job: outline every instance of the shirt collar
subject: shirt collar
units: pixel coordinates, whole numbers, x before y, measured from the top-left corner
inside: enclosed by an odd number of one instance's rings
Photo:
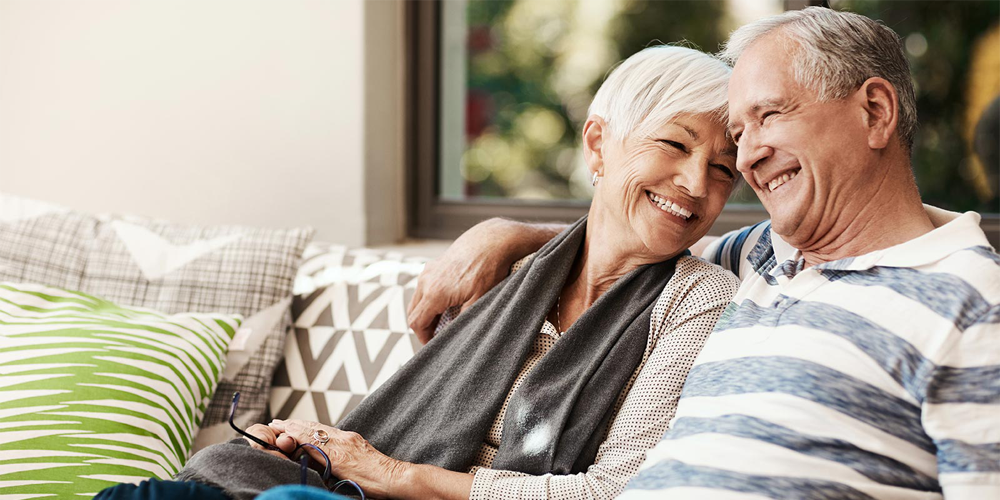
[[[924,204],[924,208],[935,229],[918,237],[888,248],[815,266],[818,269],[853,270],[865,270],[875,266],[898,267],[916,267],[933,263],[942,259],[959,250],[977,246],[991,247],[979,224],[981,216],[975,212],[956,213]],[[802,258],[801,253],[772,232],[772,243],[777,263],[787,260],[797,261]]]

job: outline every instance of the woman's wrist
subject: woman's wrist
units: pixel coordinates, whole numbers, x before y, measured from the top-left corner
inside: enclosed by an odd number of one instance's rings
[[[406,500],[411,499],[429,498],[424,478],[426,473],[422,465],[405,462],[399,462],[399,468],[397,473],[392,475],[394,478],[389,485],[387,497],[394,499]]]
[[[436,466],[423,464],[402,463],[404,467],[398,476],[399,480],[390,485],[390,490],[386,493],[389,498],[404,500],[416,499],[467,500],[470,496],[474,476],[471,474],[447,470]]]

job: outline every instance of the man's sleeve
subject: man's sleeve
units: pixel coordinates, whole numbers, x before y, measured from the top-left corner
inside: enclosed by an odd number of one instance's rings
[[[923,407],[923,421],[926,432],[936,443],[939,479],[946,499],[971,499],[1000,498],[1000,342],[1000,305],[995,305],[963,332],[957,332],[951,346],[930,377]]]
[[[770,221],[768,220],[727,233],[713,242],[706,248],[701,257],[709,262],[720,266],[743,279],[748,273],[753,271],[752,266],[747,260],[749,254],[761,241],[762,237],[769,237],[770,229]]]

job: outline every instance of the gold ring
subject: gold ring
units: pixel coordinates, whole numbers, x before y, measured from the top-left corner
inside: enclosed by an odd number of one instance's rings
[[[328,433],[321,429],[317,429],[319,430],[314,431],[312,438],[319,444],[326,444],[330,438]]]

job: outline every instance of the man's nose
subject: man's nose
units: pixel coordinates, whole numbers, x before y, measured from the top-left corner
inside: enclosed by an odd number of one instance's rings
[[[736,164],[737,168],[745,177],[749,177],[754,168],[773,154],[773,150],[762,142],[759,135],[748,127],[741,135],[737,153],[737,160]]]

